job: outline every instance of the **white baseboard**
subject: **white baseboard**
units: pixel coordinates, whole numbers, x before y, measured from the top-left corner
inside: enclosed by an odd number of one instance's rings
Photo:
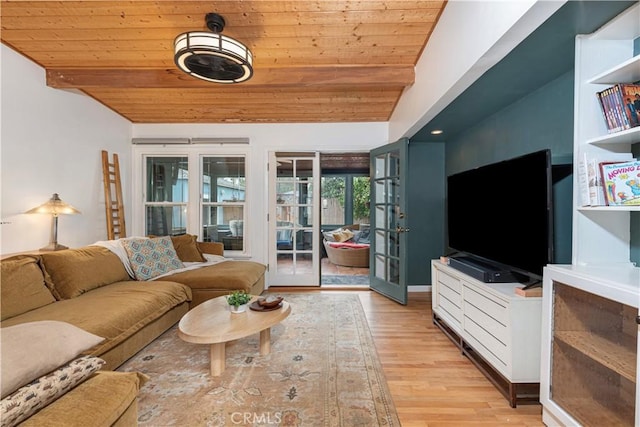
[[[408,292],[431,292],[432,288],[431,285],[414,285],[412,286],[408,286]]]

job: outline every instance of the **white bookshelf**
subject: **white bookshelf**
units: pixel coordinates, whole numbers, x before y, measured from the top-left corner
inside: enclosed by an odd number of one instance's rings
[[[577,369],[567,377],[552,379],[552,368],[571,370],[571,362],[563,366],[560,360],[566,348],[581,354],[582,345],[574,345],[564,332],[555,330],[555,322],[563,323],[562,310],[581,299],[589,312],[591,303],[594,317],[602,304],[620,304],[620,316],[625,318],[625,335],[637,337],[638,324],[628,320],[630,310],[637,315],[640,298],[640,269],[631,260],[631,221],[637,221],[640,206],[611,206],[581,207],[578,174],[574,174],[572,265],[549,265],[545,270],[543,283],[544,289],[541,370],[541,402],[543,406],[543,421],[548,425],[577,425],[607,423],[620,424],[615,414],[631,413],[632,425],[640,426],[637,408],[640,404],[640,393],[637,381],[637,344],[625,352],[626,367],[622,369],[625,399],[610,399],[615,403],[622,403],[628,407],[620,408],[603,403],[602,396],[589,394],[587,385],[593,382],[587,369]],[[640,80],[640,55],[633,55],[633,41],[640,36],[640,4],[635,4],[594,33],[576,36],[574,124],[574,165],[578,165],[585,154],[604,158],[609,153],[631,152],[634,144],[640,143],[640,127],[609,134],[595,94],[617,83],[633,83]],[[582,388],[576,386],[576,396],[583,401],[575,403],[569,399],[555,401],[552,390],[559,394],[567,381],[586,385]],[[567,295],[565,299],[556,304],[555,297],[556,287]],[[595,357],[595,366],[606,371],[610,366]],[[610,346],[604,341],[594,340],[594,347]],[[598,414],[609,414],[612,418],[600,419]],[[586,314],[584,320],[587,325],[592,315]],[[614,377],[620,373],[613,369],[610,374]],[[599,407],[598,412],[586,409]],[[569,395],[574,391],[568,386]],[[611,388],[606,391],[616,394]],[[626,417],[622,425],[630,420]]]

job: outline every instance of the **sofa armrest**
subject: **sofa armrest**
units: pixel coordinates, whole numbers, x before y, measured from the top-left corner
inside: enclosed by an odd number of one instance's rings
[[[198,247],[202,253],[214,255],[218,255],[223,256],[224,254],[224,247],[223,243],[217,242],[197,242]]]

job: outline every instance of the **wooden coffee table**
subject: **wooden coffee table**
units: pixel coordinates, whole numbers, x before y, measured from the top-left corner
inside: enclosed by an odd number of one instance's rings
[[[285,319],[291,313],[291,307],[287,301],[283,301],[281,308],[270,311],[255,311],[248,308],[244,313],[231,313],[224,295],[201,303],[183,316],[179,323],[178,336],[186,342],[201,344],[210,344],[210,371],[212,376],[219,376],[225,369],[225,347],[227,342],[246,337],[260,331],[260,355],[270,354],[270,328]],[[258,297],[254,296],[251,302],[256,301]]]

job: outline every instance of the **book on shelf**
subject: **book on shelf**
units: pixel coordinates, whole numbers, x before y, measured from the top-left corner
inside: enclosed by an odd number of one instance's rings
[[[610,163],[601,163],[601,171],[606,204],[610,206],[617,205],[640,205],[640,161],[636,160],[626,162]]]
[[[597,97],[607,128],[608,133],[613,133],[632,128],[640,125],[640,84],[634,84],[620,83],[605,89],[596,93]]]
[[[600,163],[605,163],[609,162],[614,163],[626,162],[634,160],[632,153],[603,153],[599,154],[589,153],[582,153],[580,159],[578,166],[578,180],[580,195],[580,202],[581,206],[602,206],[606,205],[605,190],[600,169]]]

